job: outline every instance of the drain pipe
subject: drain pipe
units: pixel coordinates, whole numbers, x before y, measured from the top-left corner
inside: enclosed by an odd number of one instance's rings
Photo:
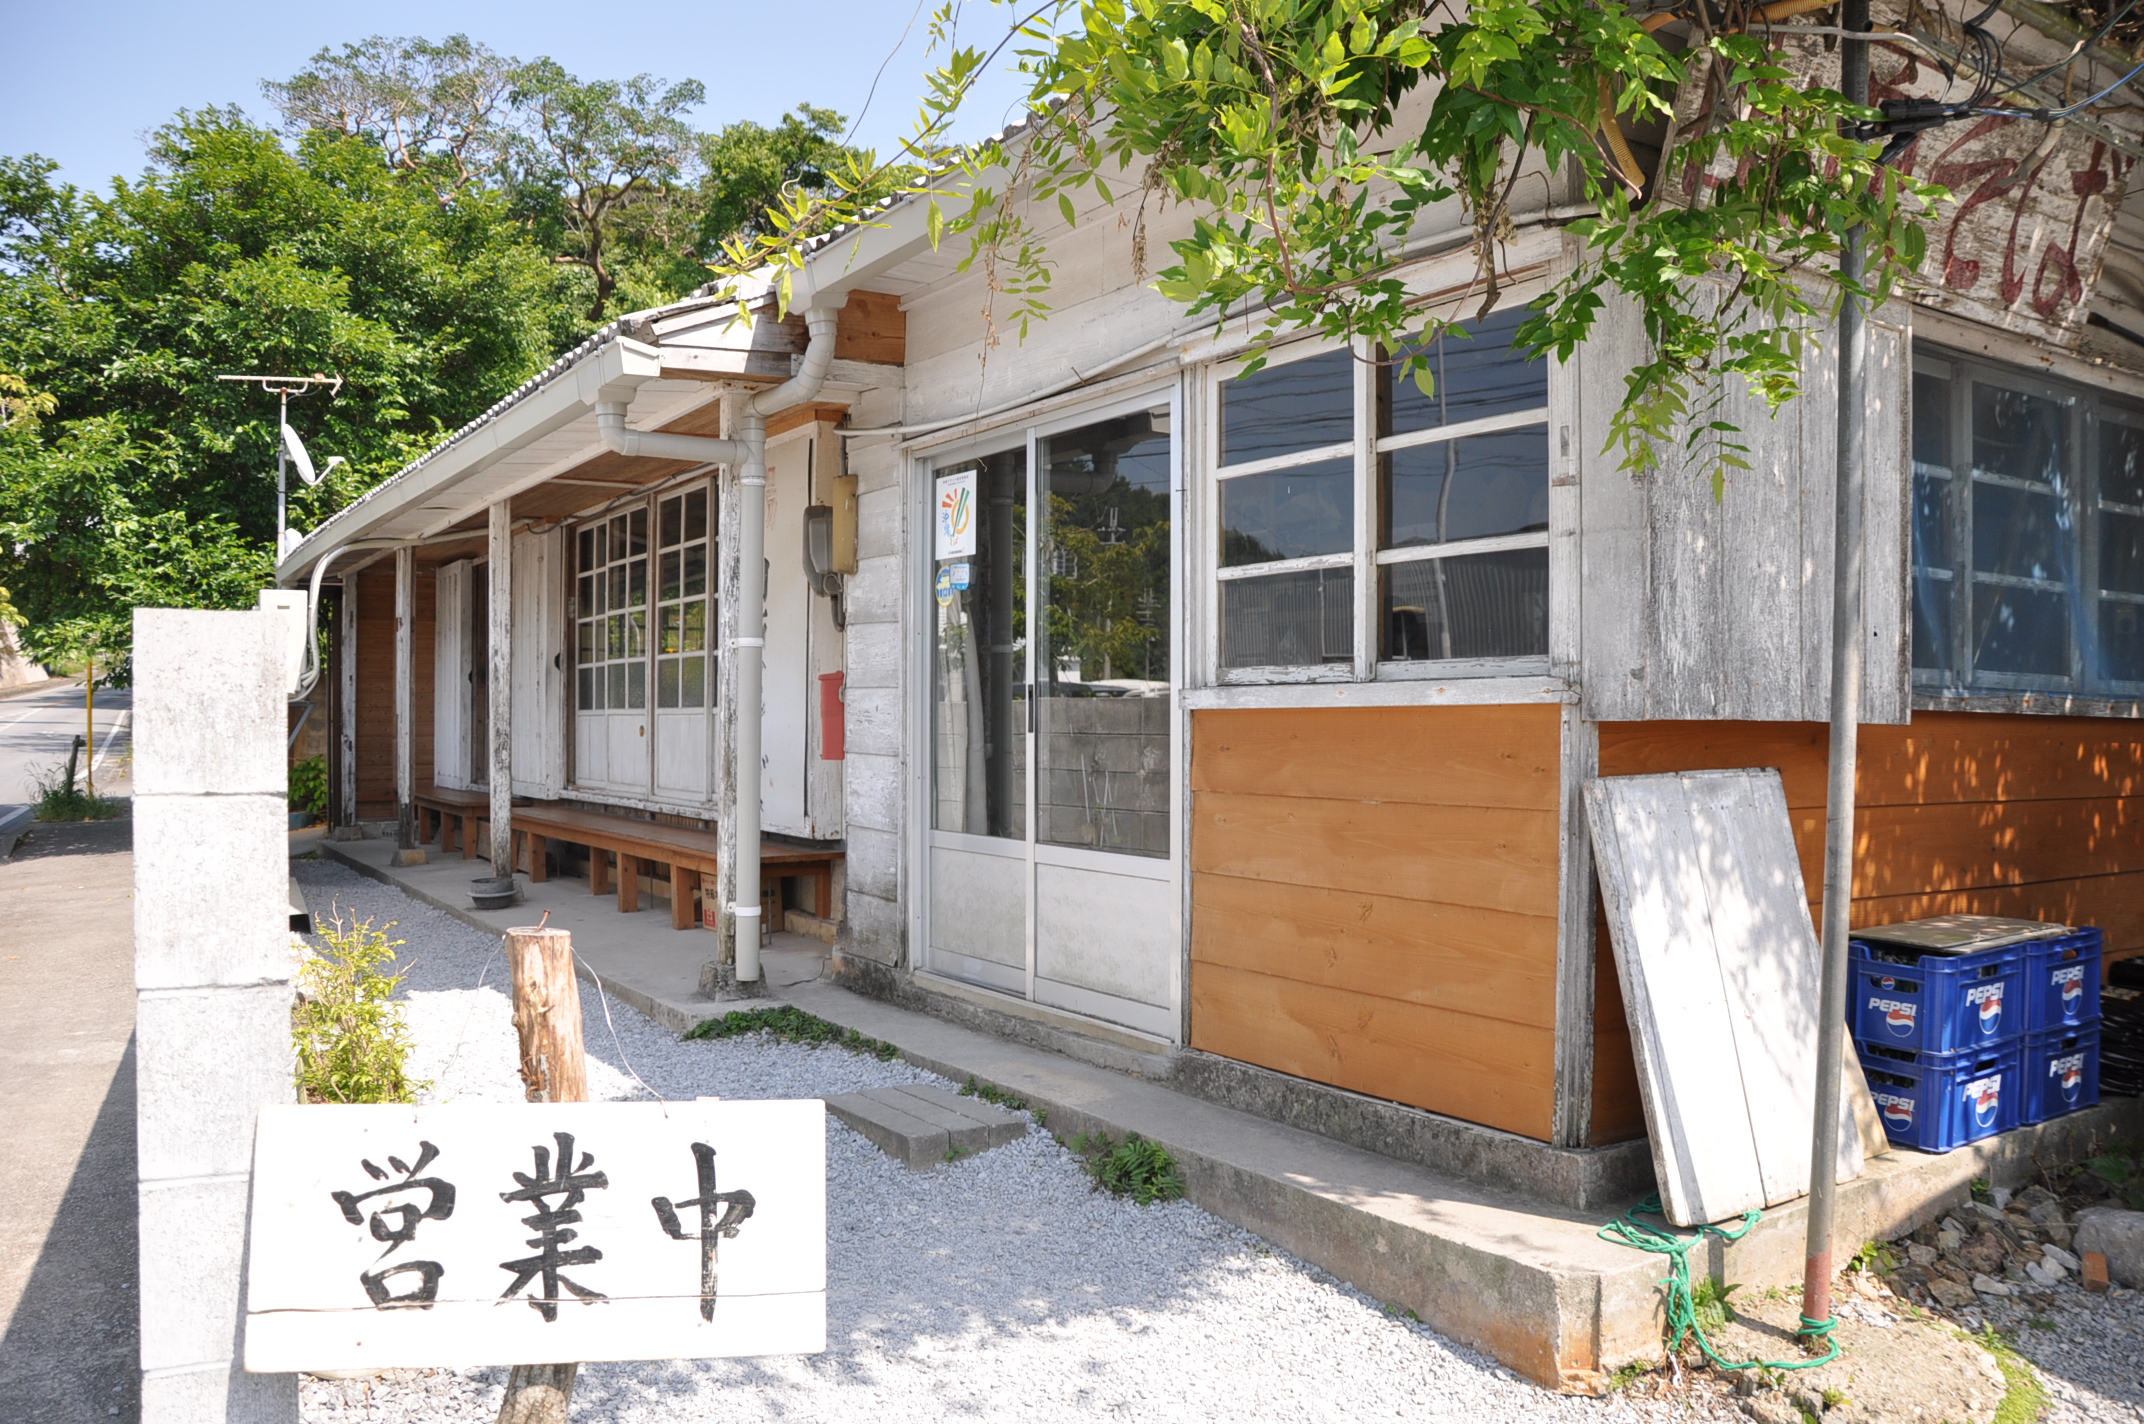
[[[733,801],[736,900],[732,903],[736,976],[741,985],[760,981],[761,904],[760,899],[761,778],[766,580],[764,530],[766,503],[766,427],[768,417],[808,401],[820,391],[834,358],[836,326],[845,295],[826,299],[804,313],[810,338],[798,373],[780,386],[757,394],[745,403],[733,440],[630,430],[625,424],[627,402],[602,400],[596,404],[597,428],[604,445],[616,454],[727,464],[737,468],[740,494],[738,554],[740,578],[734,649],[738,714],[735,727]]]

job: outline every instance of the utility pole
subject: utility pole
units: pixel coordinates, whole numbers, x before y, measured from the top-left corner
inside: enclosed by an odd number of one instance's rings
[[[217,377],[220,381],[258,384],[264,392],[279,395],[279,423],[277,435],[277,505],[274,556],[279,564],[284,554],[284,539],[287,522],[287,448],[283,432],[288,429],[288,403],[294,397],[302,398],[317,386],[328,386],[330,396],[337,394],[343,381],[340,376],[330,377],[317,372],[309,376],[277,376],[242,374],[224,374]]]
[[[1802,1311],[1804,1328],[1828,1326],[1833,1317],[1831,1302],[1840,1103],[1842,1094],[1859,725],[1865,652],[1862,633],[1866,402],[1866,314],[1852,289],[1861,282],[1865,265],[1866,230],[1858,225],[1848,231],[1840,257],[1841,300],[1837,339],[1838,436],[1836,469],[1829,753],[1816,1095],[1813,1118],[1809,1209]],[[1840,47],[1842,92],[1852,104],[1869,103],[1869,46],[1851,38]],[[1842,0],[1841,28],[1852,33],[1869,31],[1869,0]]]

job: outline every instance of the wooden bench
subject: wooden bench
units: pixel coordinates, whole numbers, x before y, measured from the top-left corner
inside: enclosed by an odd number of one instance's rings
[[[555,840],[586,846],[590,853],[591,892],[600,895],[611,891],[611,861],[615,857],[617,908],[625,913],[639,910],[638,878],[644,865],[663,864],[670,867],[672,926],[683,931],[698,923],[691,906],[704,877],[714,877],[719,866],[716,833],[624,818],[539,802],[514,811],[515,864],[539,884],[547,880],[546,841]],[[761,893],[786,876],[807,876],[814,880],[816,916],[823,920],[832,918],[832,873],[843,852],[761,842]]]
[[[413,798],[417,813],[417,842],[421,845],[430,843],[435,833],[439,836],[442,855],[454,847],[457,839],[464,859],[475,859],[479,823],[489,821],[489,791],[446,788],[428,784],[418,788]]]

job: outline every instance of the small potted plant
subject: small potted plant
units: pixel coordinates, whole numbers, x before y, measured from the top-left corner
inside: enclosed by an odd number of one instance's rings
[[[290,829],[301,829],[310,825],[326,813],[328,797],[326,757],[317,755],[293,765],[290,770],[288,801],[290,809]]]

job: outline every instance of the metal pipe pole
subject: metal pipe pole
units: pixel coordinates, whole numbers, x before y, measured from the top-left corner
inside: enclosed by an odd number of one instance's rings
[[[287,448],[283,432],[287,427],[287,409],[289,391],[279,391],[279,427],[275,437],[278,456],[277,511],[274,558],[274,563],[279,566],[284,554],[285,532],[287,520],[286,472]]]
[[[1830,1322],[1840,1112],[1848,980],[1848,936],[1851,905],[1858,737],[1863,687],[1863,532],[1867,396],[1865,312],[1849,289],[1842,296],[1838,324],[1838,433],[1836,469],[1829,753],[1816,1095],[1812,1122],[1810,1190],[1802,1315],[1810,1323]],[[1866,106],[1869,100],[1869,45],[1853,42],[1841,46],[1842,91],[1851,102]],[[1857,225],[1847,233],[1840,261],[1841,285],[1859,284],[1865,265],[1865,228]],[[1843,0],[1841,26],[1851,32],[1869,29],[1869,0]]]

